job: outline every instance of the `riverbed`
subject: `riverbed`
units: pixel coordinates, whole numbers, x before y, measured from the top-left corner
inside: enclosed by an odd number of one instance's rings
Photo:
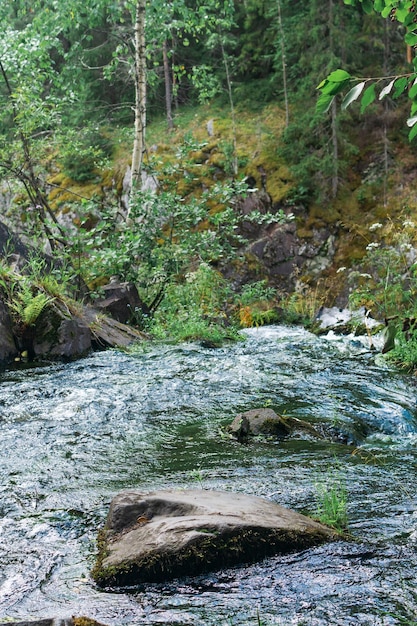
[[[195,343],[176,345],[143,344],[130,354],[115,350],[99,352],[73,363],[19,364],[0,373],[0,621],[87,615],[110,626],[145,625],[241,626],[277,624],[291,626],[417,624],[417,510],[416,503],[417,415],[416,378],[394,370],[367,344],[367,338],[325,336],[320,338],[298,327],[274,326],[245,330],[243,341],[214,349]],[[353,539],[192,578],[181,578],[167,584],[144,585],[125,593],[98,590],[88,575],[94,561],[96,532],[104,523],[111,497],[122,489],[195,488],[234,491],[257,495],[304,513],[315,513],[319,486],[341,484],[347,488],[349,528]],[[277,441],[254,441],[244,446],[229,438],[226,429],[237,413],[264,406],[325,428],[333,437],[322,441],[303,434]]]

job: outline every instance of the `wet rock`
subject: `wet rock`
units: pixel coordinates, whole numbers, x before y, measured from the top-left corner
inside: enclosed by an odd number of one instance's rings
[[[92,307],[77,303],[77,311],[70,311],[63,301],[56,299],[42,311],[34,326],[24,328],[17,337],[19,351],[27,351],[30,358],[43,359],[41,358],[68,360],[79,358],[86,354],[93,348],[119,347],[124,348],[147,337],[144,333],[104,315]]]
[[[4,303],[0,299],[0,363],[8,363],[16,357],[18,353],[13,334],[12,323],[8,309]]]
[[[320,331],[325,332],[332,330],[336,333],[341,334],[349,334],[354,331],[356,335],[374,332],[382,327],[382,323],[370,317],[369,312],[363,307],[357,310],[343,309],[336,307],[329,307],[331,308],[322,307],[319,311],[316,317],[316,323]]]
[[[121,283],[117,281],[113,281],[103,287],[104,293],[105,294],[103,299],[95,303],[95,307],[122,323],[133,322],[137,321],[138,317],[145,315],[149,315],[149,309],[142,301],[139,296],[136,286],[132,283],[126,282]]]
[[[274,410],[267,408],[256,408],[243,413],[236,416],[228,430],[238,441],[245,442],[251,437],[261,435],[278,437],[284,437],[296,431],[307,433],[318,439],[322,439],[324,437],[309,423],[290,416],[282,416],[277,414]]]
[[[32,341],[32,345],[22,346],[26,349],[36,358],[43,357],[49,358],[68,359],[77,358],[84,355],[90,351],[92,347],[91,333],[89,327],[82,318],[68,310],[62,302],[55,301],[43,310],[37,321],[33,330]]]
[[[246,441],[250,436],[265,435],[272,435],[278,437],[282,437],[288,435],[291,429],[285,422],[283,418],[276,413],[272,409],[266,408],[260,408],[247,411],[241,414],[237,415],[229,427],[229,432],[240,441]]]
[[[385,320],[385,327],[383,330],[383,344],[382,353],[384,354],[394,349],[397,337],[402,334],[406,341],[412,341],[415,337],[417,329],[417,319],[414,317],[407,317],[401,320],[400,320],[398,316],[394,316]]]
[[[382,354],[385,354],[389,352],[394,349],[395,345],[395,339],[397,335],[398,330],[397,325],[389,321],[386,326],[382,332],[383,341]]]
[[[120,493],[112,501],[106,525],[99,538],[99,555],[92,573],[93,577],[100,586],[123,587],[145,582],[162,581],[185,575],[195,575],[241,563],[259,560],[268,555],[292,552],[335,539],[339,536],[332,530],[302,515],[260,498],[237,493],[200,490],[142,492],[133,490]]]
[[[125,348],[132,344],[150,338],[146,334],[130,326],[126,325],[100,313],[98,310],[91,307],[84,307],[82,314],[82,318],[87,326],[89,327],[93,336],[93,347],[101,348],[114,347]]]

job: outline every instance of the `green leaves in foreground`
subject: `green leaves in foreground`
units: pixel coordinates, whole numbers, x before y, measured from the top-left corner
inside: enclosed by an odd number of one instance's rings
[[[344,4],[352,6],[361,6],[365,14],[370,14],[374,12],[379,13],[384,18],[395,19],[408,28],[413,23],[413,14],[415,6],[415,0],[344,0]]]
[[[316,112],[323,113],[328,111],[336,95],[342,92],[352,79],[352,77],[349,73],[342,69],[339,69],[334,71],[316,87],[321,91],[321,94],[316,105]]]
[[[359,101],[361,114],[376,100],[380,101],[389,95],[394,99],[399,98],[408,88],[408,96],[412,102],[411,109],[411,114],[407,121],[407,125],[411,128],[409,135],[410,142],[417,134],[417,73],[411,73],[406,75],[380,78],[369,78],[360,80],[341,68],[334,71],[318,85],[317,89],[321,92],[316,105],[316,111],[323,114],[329,110],[337,94],[344,94],[341,106],[343,111],[356,101]],[[345,91],[350,85],[350,90]]]
[[[360,107],[361,113],[377,99],[381,100],[390,93],[392,98],[398,98],[408,87],[408,95],[411,101],[411,114],[407,121],[410,141],[417,136],[417,56],[412,61],[415,70],[406,75],[376,78],[359,79],[351,76],[343,70],[335,70],[316,87],[321,91],[316,107],[317,112],[324,113],[329,109],[336,95],[343,92],[349,84],[355,83],[344,97],[341,109],[345,109],[351,104],[360,98]],[[401,26],[406,46],[417,47],[416,0],[344,0],[345,4],[354,7],[361,7],[365,14],[377,13],[383,18],[398,22]],[[382,84],[382,88],[377,96],[378,84]]]

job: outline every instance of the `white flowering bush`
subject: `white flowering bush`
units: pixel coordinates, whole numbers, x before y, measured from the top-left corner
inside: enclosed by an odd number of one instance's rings
[[[371,310],[373,316],[380,319],[401,318],[417,315],[417,231],[414,223],[409,219],[395,222],[388,220],[386,224],[374,223],[369,228],[370,238],[377,237],[378,239],[367,243],[365,256],[355,271],[350,273],[350,279],[352,290],[350,300],[354,307],[364,306]]]

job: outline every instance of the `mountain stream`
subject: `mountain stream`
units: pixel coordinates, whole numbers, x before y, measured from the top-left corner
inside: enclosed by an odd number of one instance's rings
[[[316,336],[298,327],[273,326],[245,331],[246,340],[214,350],[195,343],[176,345],[145,345],[132,354],[111,350],[66,364],[17,365],[0,372],[0,621],[86,615],[110,626],[140,625],[201,626],[281,625],[293,626],[417,624],[417,509],[416,502],[417,414],[416,378],[393,370],[370,348],[366,338]],[[166,584],[148,584],[121,594],[97,589],[88,575],[94,561],[96,532],[104,523],[111,497],[122,489],[195,488],[236,491],[261,496],[298,511],[315,513],[320,485],[345,485],[351,539],[192,578],[181,578]],[[335,437],[323,441],[300,435],[276,441],[256,440],[244,445],[231,440],[224,429],[239,412],[265,406],[320,426],[324,424]]]

